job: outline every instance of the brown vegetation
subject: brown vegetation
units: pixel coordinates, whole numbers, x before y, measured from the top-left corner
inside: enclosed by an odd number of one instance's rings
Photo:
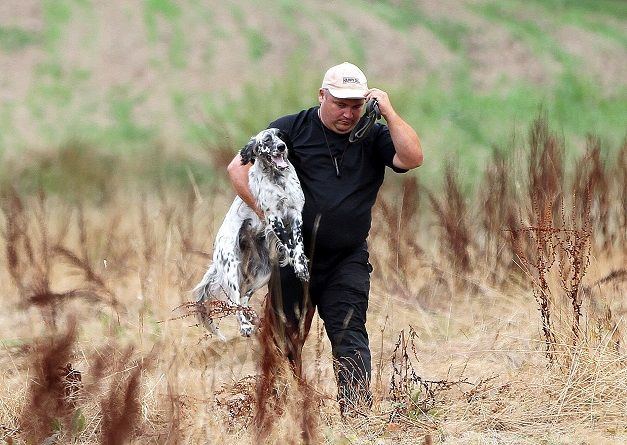
[[[462,193],[452,167],[445,172],[443,190],[419,184],[413,176],[388,181],[377,206],[370,242],[374,271],[368,324],[373,352],[373,407],[342,419],[337,406],[331,357],[320,320],[302,351],[302,366],[296,374],[279,349],[287,339],[267,328],[262,298],[254,301],[252,310],[264,316],[256,338],[239,338],[228,307],[208,307],[229,339],[224,344],[208,336],[179,311],[189,307],[190,289],[204,270],[214,231],[232,194],[216,188],[208,199],[193,183],[187,192],[162,190],[154,194],[135,194],[115,187],[99,209],[89,203],[69,204],[52,194],[30,195],[6,188],[2,195],[2,261],[0,268],[4,306],[0,326],[0,365],[5,371],[0,379],[0,438],[9,443],[211,443],[219,438],[222,443],[472,443],[478,437],[499,437],[504,444],[573,436],[584,429],[591,440],[620,441],[625,438],[624,423],[627,395],[622,318],[626,310],[627,144],[609,168],[604,165],[598,140],[590,137],[587,150],[570,174],[565,164],[563,144],[541,117],[533,124],[527,144],[513,150],[527,162],[526,174],[496,150],[476,193]],[[427,196],[430,206],[421,205],[421,196]]]

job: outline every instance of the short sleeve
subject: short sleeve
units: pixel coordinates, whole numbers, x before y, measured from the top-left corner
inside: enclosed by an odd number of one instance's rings
[[[397,154],[388,128],[386,125],[376,123],[373,129],[373,135],[374,139],[373,142],[374,148],[383,161],[386,166],[398,173],[406,173],[408,170],[396,167],[393,163],[394,156]]]

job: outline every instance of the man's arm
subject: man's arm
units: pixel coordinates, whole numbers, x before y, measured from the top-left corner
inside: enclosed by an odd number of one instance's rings
[[[250,164],[242,165],[241,154],[237,154],[227,167],[227,173],[234,189],[240,197],[259,217],[262,221],[264,219],[264,215],[262,211],[258,206],[249,186],[249,181],[248,174],[252,165]]]
[[[366,96],[366,100],[376,98],[382,115],[386,120],[395,149],[396,154],[393,159],[393,163],[395,167],[408,170],[418,167],[423,163],[423,154],[420,140],[415,130],[400,117],[393,108],[386,92],[376,89],[371,89]]]

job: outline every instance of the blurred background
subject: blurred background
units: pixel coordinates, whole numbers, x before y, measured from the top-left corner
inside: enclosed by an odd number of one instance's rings
[[[303,430],[315,438],[302,443],[355,444],[625,444],[627,311],[627,6],[626,0],[267,0],[259,3],[239,0],[0,0],[0,383],[0,442],[81,444],[154,443],[295,443]],[[387,90],[396,109],[421,134],[425,165],[404,175],[389,174],[375,205],[369,243],[373,268],[368,319],[373,361],[373,411],[346,423],[337,410],[334,368],[322,321],[316,318],[304,352],[313,391],[295,381],[288,385],[290,405],[266,416],[276,442],[259,440],[251,422],[274,399],[259,397],[258,385],[278,370],[258,367],[259,338],[239,338],[235,317],[225,317],[220,324],[230,341],[222,344],[197,327],[191,292],[210,261],[214,236],[234,195],[224,168],[246,141],[274,119],[317,104],[317,93],[325,69],[347,60],[363,68],[371,86]],[[252,300],[252,308],[263,315],[263,294]]]
[[[188,182],[191,174],[200,183],[213,180],[214,169],[236,152],[251,136],[277,117],[317,104],[317,87],[327,67],[346,60],[361,66],[372,85],[387,90],[397,110],[415,127],[423,139],[426,161],[419,174],[428,181],[440,176],[445,161],[457,163],[463,182],[472,183],[494,150],[509,150],[525,138],[530,124],[538,114],[546,114],[553,129],[566,138],[567,160],[583,154],[588,133],[599,137],[604,155],[612,159],[625,139],[627,111],[627,2],[616,0],[452,0],[320,1],[270,0],[262,3],[245,1],[160,0],[95,2],[88,0],[3,0],[0,4],[0,176],[24,187],[62,188],[61,178],[83,174],[81,181],[105,181],[108,174],[127,171],[134,180],[158,176],[167,181]]]

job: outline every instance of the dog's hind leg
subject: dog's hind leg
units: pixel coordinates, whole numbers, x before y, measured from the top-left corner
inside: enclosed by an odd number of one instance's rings
[[[265,269],[259,271],[259,274],[253,277],[248,277],[251,279],[247,284],[246,290],[241,298],[241,306],[245,307],[249,307],[249,302],[255,292],[268,283],[270,276],[269,268]],[[256,330],[255,325],[255,320],[251,316],[241,312],[241,318],[238,312],[238,319],[240,322],[240,332],[245,336],[250,336]],[[253,328],[249,331],[248,327]]]
[[[257,268],[249,273],[242,289],[243,293],[240,300],[241,307],[249,307],[249,302],[255,292],[269,282],[270,274],[270,270],[269,266],[261,264],[257,264]],[[250,336],[255,332],[256,328],[254,322],[254,312],[252,317],[244,313],[244,311],[239,311],[237,315],[240,325],[240,333],[244,336]]]
[[[213,319],[210,318],[206,313],[206,306],[199,306],[197,310],[198,310],[197,315],[200,323],[209,331],[213,333],[216,337],[222,341],[226,341],[226,339]],[[197,304],[202,304],[201,302]]]
[[[224,279],[224,285],[223,290],[227,297],[227,301],[233,305],[241,307],[246,305],[242,300],[247,294],[241,295],[240,286],[240,274],[239,265],[233,261],[225,270]],[[239,324],[239,329],[242,336],[248,337],[252,335],[255,329],[254,326],[241,309],[237,309],[236,314]]]
[[[266,238],[262,236],[256,236],[248,239],[248,243],[243,251],[247,254],[242,256],[242,275],[243,277],[241,289],[241,306],[245,307],[249,307],[249,302],[255,292],[262,287],[269,281],[271,269],[270,269]],[[242,312],[241,317],[237,316],[240,323],[240,330],[243,336],[248,336],[255,332],[255,326],[254,313],[248,314]],[[250,326],[252,330],[247,330]]]
[[[242,311],[238,311],[236,315],[239,323],[240,334],[245,337],[250,337],[256,330],[252,320]],[[248,306],[248,302],[252,296],[253,292],[252,289],[244,294],[241,298],[241,306],[246,307]]]
[[[200,283],[194,288],[192,292],[195,299],[196,309],[196,315],[200,324],[215,335],[222,341],[226,340],[224,336],[215,322],[210,316],[209,311],[205,303],[215,299],[215,290],[218,273],[213,265],[208,269]]]

